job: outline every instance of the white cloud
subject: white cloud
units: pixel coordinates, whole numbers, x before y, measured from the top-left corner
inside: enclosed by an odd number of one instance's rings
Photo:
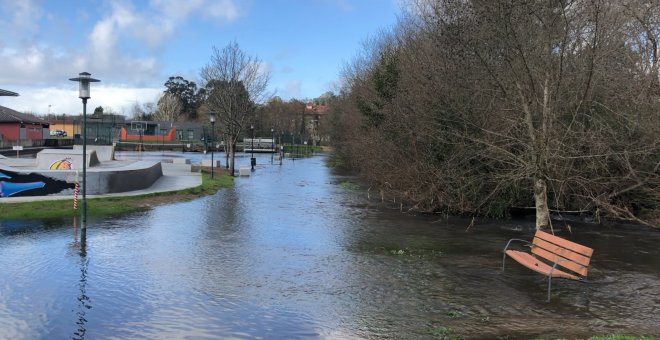
[[[261,61],[260,65],[259,63],[259,68],[258,70],[259,74],[263,75],[266,74],[272,74],[273,66],[271,62],[263,61]]]
[[[68,58],[58,51],[53,50],[49,47],[42,47],[35,44],[23,46],[20,49],[8,47],[0,48],[0,59],[2,59],[3,65],[2,72],[0,72],[0,83],[13,85],[28,84],[39,84],[56,79],[65,79],[66,75],[63,73],[70,70]],[[69,75],[78,73],[69,72]]]
[[[229,22],[233,21],[240,17],[241,12],[236,0],[189,0],[185,1],[177,0],[152,0],[149,4],[149,10],[139,14],[140,20],[136,21],[131,30],[135,36],[148,44],[153,48],[158,47],[166,41],[175,31],[176,27],[193,15],[199,14],[207,18],[214,19],[223,19]]]
[[[5,38],[15,36],[19,31],[21,35],[31,35],[38,32],[38,20],[43,16],[43,10],[40,8],[35,0],[24,0],[20,1],[12,0],[0,0],[0,6],[4,13],[11,13],[11,18],[6,21],[3,19],[0,23],[0,30]]]
[[[211,1],[206,4],[208,6],[208,10],[204,12],[209,16],[216,18],[223,18],[229,21],[232,21],[239,17],[239,10],[236,4],[231,0],[217,0],[215,1]]]
[[[73,23],[61,13],[46,13],[37,0],[0,0],[0,31],[3,35],[0,39],[0,83],[4,89],[21,93],[17,98],[0,97],[0,104],[21,111],[29,111],[42,114],[48,112],[48,104],[54,113],[79,113],[82,107],[77,95],[77,85],[67,80],[84,71],[92,73],[92,77],[101,79],[101,84],[93,86],[90,106],[110,106],[120,111],[123,106],[127,115],[132,105],[137,101],[141,103],[153,101],[162,90],[162,84],[167,77],[163,74],[159,60],[163,46],[188,20],[199,19],[228,22],[238,19],[248,2],[235,0],[155,0],[145,3],[134,0],[107,0],[108,9],[96,18],[94,11],[78,10],[75,23],[86,26],[73,28]],[[270,71],[272,65],[264,63],[264,71]],[[40,41],[44,36],[53,36],[50,40]],[[71,37],[71,32],[78,32],[79,36]],[[81,41],[76,47],[72,41]],[[58,26],[52,22],[64,23]]]
[[[285,90],[286,92],[285,97],[292,98],[296,98],[300,97],[301,93],[302,83],[300,80],[289,80],[286,85],[286,89]]]
[[[3,40],[0,44],[0,56],[4,67],[0,75],[0,82],[11,85],[24,84],[41,85],[63,80],[73,76],[82,71],[86,71],[112,82],[130,82],[141,84],[161,82],[160,66],[157,58],[163,45],[174,35],[178,27],[195,15],[214,19],[218,18],[228,21],[234,20],[240,16],[240,7],[235,0],[152,0],[148,6],[137,8],[131,0],[109,0],[109,11],[93,24],[87,34],[87,46],[74,46],[60,47],[64,44],[51,45],[47,42],[36,41],[30,32],[36,34],[47,27],[39,27],[39,21],[44,12],[35,0],[0,0],[0,15],[10,15],[10,21],[0,21],[0,30],[3,34]],[[15,41],[4,39],[11,36]]]
[[[82,102],[78,97],[77,85],[71,81],[71,86],[64,88],[47,87],[36,90],[28,88],[17,88],[11,90],[19,93],[19,97],[1,97],[0,105],[22,112],[30,112],[42,115],[48,113],[50,104],[50,113],[57,114],[77,115],[82,112]],[[87,109],[89,113],[96,107],[112,108],[118,113],[124,113],[129,117],[131,108],[135,102],[143,103],[155,101],[163,89],[157,88],[123,87],[108,86],[93,86],[91,90],[91,97],[88,101]]]

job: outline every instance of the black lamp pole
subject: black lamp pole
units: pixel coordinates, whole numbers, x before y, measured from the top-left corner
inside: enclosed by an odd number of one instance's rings
[[[70,78],[69,80],[79,82],[79,96],[82,100],[83,106],[83,130],[82,134],[83,142],[83,157],[82,161],[83,165],[82,188],[82,229],[86,229],[86,217],[87,213],[86,194],[86,163],[87,159],[86,150],[87,136],[86,121],[86,109],[87,99],[91,98],[90,95],[90,82],[100,82],[100,80],[91,78],[91,74],[87,72],[81,72],[77,78]]]
[[[280,147],[280,165],[282,165],[284,153],[284,146],[283,137],[283,133],[284,132],[280,131],[280,136],[278,145],[279,143]]]
[[[274,154],[274,130],[275,129],[271,128],[271,164],[273,164]]]
[[[214,112],[210,112],[209,115],[210,120],[212,128],[211,135],[211,174],[212,180],[214,177],[214,151],[213,147],[214,139],[214,126],[216,119],[216,113]]]
[[[251,144],[251,169],[253,172],[256,161],[256,160],[254,157],[254,125],[253,126],[252,124],[250,128],[252,133]]]

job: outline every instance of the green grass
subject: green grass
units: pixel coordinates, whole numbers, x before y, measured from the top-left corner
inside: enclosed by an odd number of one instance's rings
[[[357,184],[350,181],[343,181],[337,184],[341,188],[348,190],[356,190],[360,189],[360,186]]]
[[[326,165],[329,168],[345,168],[347,164],[343,158],[333,153],[327,158]]]
[[[615,334],[611,334],[607,335],[604,335],[592,336],[584,339],[591,340],[660,340],[660,338],[659,337],[651,336],[635,336]],[[555,340],[565,340],[565,338],[558,338]],[[582,340],[584,338],[577,338]]]
[[[639,336],[632,336],[624,335],[613,334],[609,335],[597,336],[589,337],[588,340],[656,340],[660,339],[660,338],[656,337]]]
[[[87,204],[88,216],[101,216],[116,215],[146,210],[153,206],[166,203],[189,200],[199,197],[216,193],[219,189],[233,186],[233,177],[223,174],[216,174],[215,178],[211,179],[209,174],[202,174],[202,184],[196,187],[172,192],[156,193],[137,196],[112,197],[88,199]],[[72,198],[65,200],[41,201],[18,203],[0,203],[0,219],[59,218],[76,216],[80,214],[82,201],[78,200],[78,209],[74,211]]]
[[[454,331],[449,327],[445,327],[441,326],[439,327],[435,327],[435,328],[431,330],[431,335],[436,338],[444,340],[454,340],[459,338],[451,333]]]

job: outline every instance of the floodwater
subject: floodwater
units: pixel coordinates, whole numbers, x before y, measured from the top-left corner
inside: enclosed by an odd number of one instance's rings
[[[589,284],[558,280],[553,285],[552,302],[546,303],[546,280],[510,260],[504,273],[501,269],[502,249],[509,238],[532,238],[532,221],[476,221],[472,227],[468,219],[407,215],[368,199],[365,190],[354,190],[353,177],[339,175],[324,166],[324,156],[270,163],[270,155],[258,155],[258,167],[251,177],[236,179],[235,186],[201,199],[155,207],[149,211],[112,218],[90,219],[85,236],[76,220],[0,221],[0,338],[13,339],[181,338],[280,339],[317,338],[498,338],[571,338],[599,334],[660,335],[660,233],[636,227],[587,225],[571,222],[572,235],[564,225],[562,235],[594,248]],[[172,156],[203,157],[198,154],[153,154],[145,157]],[[238,159],[238,164],[249,164],[249,156]]]

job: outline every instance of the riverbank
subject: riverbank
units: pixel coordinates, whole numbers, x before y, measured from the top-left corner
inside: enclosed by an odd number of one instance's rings
[[[145,210],[158,205],[181,201],[185,201],[215,193],[222,188],[233,186],[233,177],[226,174],[216,174],[213,179],[205,172],[202,176],[202,184],[196,187],[174,191],[158,192],[134,196],[116,196],[87,199],[88,216],[110,216]],[[79,209],[73,209],[73,200],[68,198],[63,200],[20,202],[7,202],[0,204],[0,219],[56,218],[71,217],[81,214]],[[79,200],[78,204],[79,208],[81,204]]]

